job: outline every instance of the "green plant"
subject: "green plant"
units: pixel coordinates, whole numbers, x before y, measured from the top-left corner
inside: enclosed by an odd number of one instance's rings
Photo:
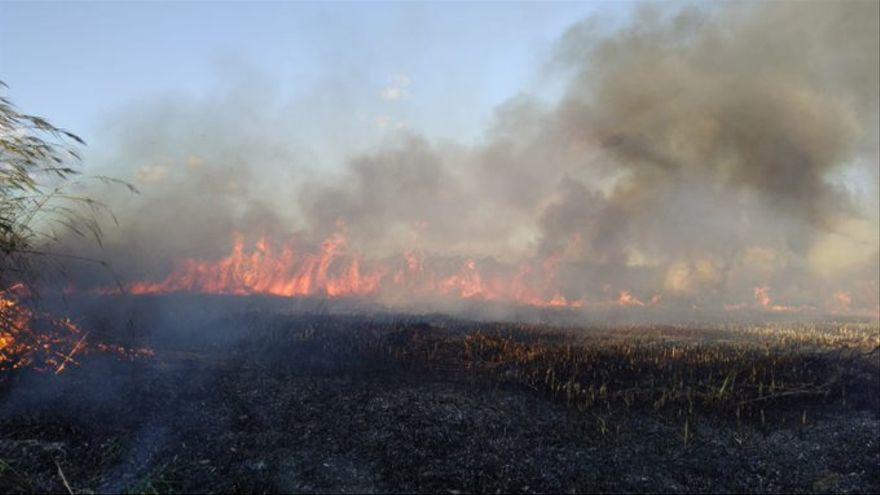
[[[74,258],[104,265],[101,261],[57,252],[53,248],[64,234],[88,237],[101,244],[101,221],[106,215],[116,220],[104,204],[81,192],[84,180],[93,180],[124,185],[134,192],[132,185],[107,177],[83,177],[79,171],[80,155],[77,148],[85,144],[77,135],[53,125],[43,118],[20,112],[6,96],[0,96],[0,370],[33,363],[30,355],[48,350],[54,361],[51,366],[60,371],[82,346],[84,338],[67,334],[76,328],[71,322],[46,315],[34,307],[39,298],[38,279],[47,269],[38,262]],[[47,342],[59,342],[78,338],[70,352],[47,346]],[[7,86],[0,80],[0,89]]]
[[[58,240],[63,232],[90,237],[96,242],[101,243],[101,219],[112,214],[104,204],[87,195],[77,193],[84,181],[89,180],[120,184],[135,192],[130,184],[104,176],[84,177],[79,172],[80,156],[78,148],[85,144],[81,138],[66,130],[53,125],[43,118],[19,112],[7,96],[0,96],[0,251],[3,255],[0,265],[0,289],[9,287],[13,282],[30,284],[37,272],[33,268],[33,261],[42,256],[61,256],[51,251],[50,245]],[[6,86],[0,80],[0,87]]]

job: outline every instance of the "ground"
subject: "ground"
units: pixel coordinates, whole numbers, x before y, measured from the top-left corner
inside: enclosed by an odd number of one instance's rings
[[[476,323],[451,319],[297,315],[247,316],[224,322],[237,330],[206,339],[165,340],[153,359],[122,363],[110,356],[94,355],[59,375],[22,371],[5,377],[0,392],[0,490],[5,493],[42,491],[105,492],[448,492],[880,492],[880,423],[874,327],[826,330],[792,342],[784,327],[742,329],[656,328],[600,329]],[[767,371],[773,391],[758,384]]]

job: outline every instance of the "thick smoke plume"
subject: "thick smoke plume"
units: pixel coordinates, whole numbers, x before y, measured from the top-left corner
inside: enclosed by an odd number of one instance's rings
[[[280,105],[243,83],[223,96],[195,102],[172,98],[128,111],[118,124],[119,138],[107,172],[134,181],[142,195],[110,197],[121,227],[109,230],[104,252],[124,281],[163,279],[182,258],[213,260],[228,254],[236,234],[253,243],[261,237],[318,249],[321,242],[343,231],[347,249],[371,260],[401,260],[406,253],[453,263],[470,259],[483,266],[535,267],[525,279],[555,286],[552,292],[568,301],[634,301],[677,308],[706,307],[717,309],[758,306],[777,310],[806,308],[847,313],[877,313],[880,270],[878,208],[878,49],[880,37],[878,2],[852,2],[729,4],[707,8],[642,7],[623,25],[594,17],[568,29],[546,67],[567,81],[563,95],[554,103],[521,94],[498,107],[493,123],[476,145],[441,142],[408,130],[322,174],[300,137],[302,108]],[[321,114],[346,115],[347,109],[340,107]]]

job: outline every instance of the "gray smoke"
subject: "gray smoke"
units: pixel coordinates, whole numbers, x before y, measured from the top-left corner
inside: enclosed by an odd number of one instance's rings
[[[504,262],[555,257],[561,260],[558,284],[567,297],[600,300],[627,289],[645,300],[657,295],[673,305],[750,303],[754,287],[770,286],[775,301],[826,309],[835,291],[848,291],[854,308],[876,311],[880,273],[878,219],[878,50],[880,35],[877,1],[730,3],[706,7],[643,6],[623,25],[591,18],[567,30],[547,68],[567,82],[561,99],[551,104],[523,94],[501,105],[479,144],[438,143],[410,131],[348,160],[340,173],[329,175],[308,166],[313,158],[296,146],[298,129],[289,118],[291,109],[256,95],[264,93],[240,84],[223,96],[199,102],[172,99],[126,112],[109,173],[131,180],[144,191],[139,197],[110,197],[122,226],[109,230],[105,253],[123,277],[165,276],[173,260],[188,257],[216,258],[228,251],[233,232],[315,243],[343,227],[352,248],[376,258],[415,249],[436,256],[490,257]]]

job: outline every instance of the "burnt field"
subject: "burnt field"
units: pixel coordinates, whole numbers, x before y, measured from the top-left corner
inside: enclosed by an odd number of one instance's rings
[[[17,369],[0,377],[0,492],[109,492],[156,493],[171,492],[662,492],[877,492],[880,488],[880,385],[877,323],[847,321],[654,326],[641,324],[585,327],[474,321],[438,316],[363,315],[273,311],[261,306],[217,315],[201,306],[202,315],[189,319],[168,310],[160,319],[146,302],[130,319],[117,318],[112,304],[84,323],[96,336],[125,345],[144,344],[155,349],[152,357],[123,362],[111,355],[89,354],[60,374]]]

